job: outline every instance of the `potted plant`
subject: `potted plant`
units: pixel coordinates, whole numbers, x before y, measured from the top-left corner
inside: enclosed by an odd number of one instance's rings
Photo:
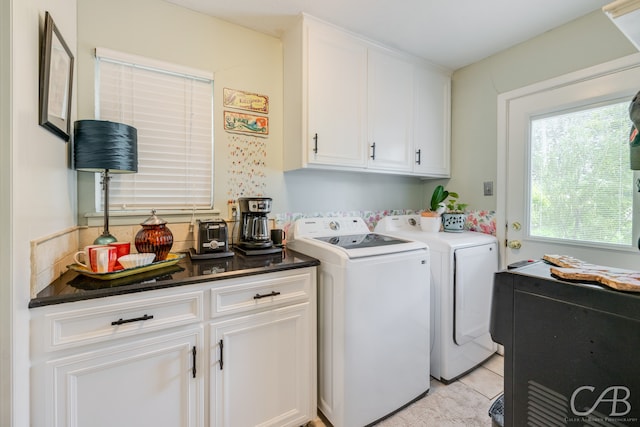
[[[447,232],[462,232],[463,230],[466,219],[466,215],[464,211],[467,205],[467,204],[458,202],[458,193],[449,192],[449,197],[446,204],[446,211],[442,215],[443,230]]]
[[[421,213],[421,219],[420,223],[422,231],[433,232],[438,232],[440,229],[441,219],[440,214],[446,210],[444,203],[445,201],[452,193],[444,189],[443,185],[438,185],[433,191],[430,203],[429,210],[426,210]],[[454,193],[457,197],[458,194]]]

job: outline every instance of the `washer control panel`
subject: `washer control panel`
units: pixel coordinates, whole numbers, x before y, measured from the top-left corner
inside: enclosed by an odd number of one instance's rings
[[[341,217],[337,218],[304,218],[296,221],[294,227],[294,235],[299,237],[306,236],[312,237],[317,236],[332,236],[370,233],[369,228],[362,218],[358,217]]]

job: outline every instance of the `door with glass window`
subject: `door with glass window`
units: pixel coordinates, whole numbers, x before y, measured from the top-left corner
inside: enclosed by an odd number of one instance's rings
[[[540,259],[545,254],[568,255],[591,263],[640,270],[640,254],[637,245],[640,228],[634,224],[634,216],[638,217],[640,181],[629,165],[629,135],[631,127],[628,110],[631,99],[640,89],[640,64],[636,55],[634,64],[627,58],[501,95],[499,101],[500,160],[498,207],[498,236],[503,244],[502,266],[528,259]]]

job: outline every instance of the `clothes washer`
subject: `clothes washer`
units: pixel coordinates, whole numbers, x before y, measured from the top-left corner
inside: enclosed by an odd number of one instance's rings
[[[319,259],[318,276],[318,408],[334,427],[357,427],[369,425],[393,413],[426,394],[430,386],[429,359],[429,322],[430,294],[428,278],[429,272],[429,252],[426,244],[401,238],[372,233],[361,217],[343,218],[309,218],[297,220],[287,244],[288,248]]]
[[[490,235],[471,231],[455,232],[425,232],[420,229],[420,215],[385,216],[376,226],[375,231],[400,237],[424,242],[429,246],[430,252],[432,297],[431,316],[431,355],[430,370],[433,377],[447,384],[468,373],[494,354],[498,345],[491,340],[489,328],[494,275],[498,268],[498,246],[497,239]]]

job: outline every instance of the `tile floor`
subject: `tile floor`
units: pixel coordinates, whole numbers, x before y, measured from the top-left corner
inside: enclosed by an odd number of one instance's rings
[[[496,354],[475,370],[447,386],[431,377],[431,388],[428,395],[399,412],[377,424],[377,427],[490,427],[492,423],[488,411],[492,403],[499,397],[503,390],[503,356]],[[320,421],[314,426],[324,426]]]
[[[492,404],[503,392],[503,356],[496,354],[475,370],[451,384],[445,385],[432,378],[430,391],[428,395],[387,419],[376,425],[382,427],[489,427],[493,424],[487,412]]]

